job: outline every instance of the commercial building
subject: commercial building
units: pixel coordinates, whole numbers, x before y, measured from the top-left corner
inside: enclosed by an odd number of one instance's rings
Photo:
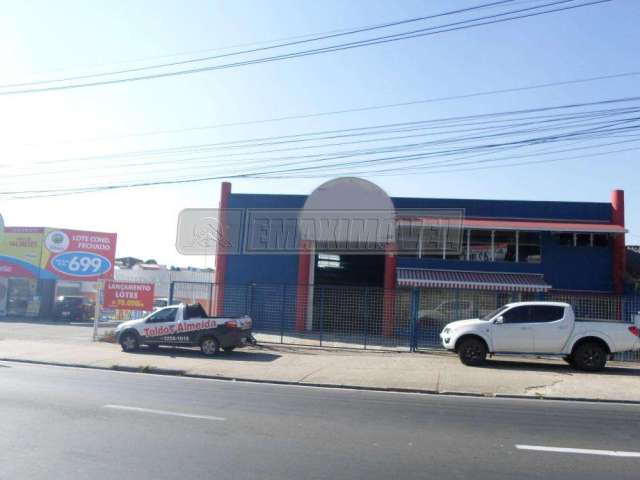
[[[624,193],[618,189],[612,192],[610,202],[526,201],[390,197],[373,183],[353,178],[342,178],[325,183],[309,195],[232,194],[230,183],[222,183],[220,223],[224,241],[218,243],[216,276],[218,313],[232,308],[234,292],[245,286],[296,286],[283,295],[281,308],[273,304],[275,295],[256,292],[251,300],[257,319],[269,309],[287,310],[283,303],[295,302],[295,328],[312,329],[318,317],[317,287],[375,288],[390,292],[415,289],[423,290],[420,310],[436,311],[446,297],[458,312],[468,309],[470,314],[478,314],[502,302],[539,297],[553,293],[601,295],[621,294],[624,290],[625,252]],[[393,330],[394,296],[385,293],[373,309],[380,312],[382,330]],[[354,238],[354,225],[366,225],[372,218],[376,228],[361,227]],[[323,317],[327,321],[344,313],[335,311]],[[316,225],[311,235],[305,223]]]

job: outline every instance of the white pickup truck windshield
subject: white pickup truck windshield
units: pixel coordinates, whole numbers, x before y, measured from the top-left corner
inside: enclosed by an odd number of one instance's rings
[[[487,321],[491,320],[492,319],[499,314],[507,309],[509,307],[503,306],[499,308],[486,315],[485,316],[480,318],[480,320]]]

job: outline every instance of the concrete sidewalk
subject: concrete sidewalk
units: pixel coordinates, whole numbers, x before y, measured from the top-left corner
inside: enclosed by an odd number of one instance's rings
[[[263,344],[213,358],[204,358],[196,349],[178,348],[161,348],[157,353],[143,349],[137,353],[125,353],[115,344],[90,342],[90,328],[70,325],[41,325],[10,323],[0,323],[0,359],[99,368],[129,370],[243,380],[281,382],[310,385],[329,386],[483,395],[640,402],[640,364],[611,362],[605,372],[594,374],[575,371],[561,361],[499,357],[478,368],[464,367],[455,355],[447,353],[401,353],[335,350]]]

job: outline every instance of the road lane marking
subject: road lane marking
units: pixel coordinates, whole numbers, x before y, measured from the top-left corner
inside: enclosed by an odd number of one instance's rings
[[[640,458],[640,452],[604,450],[572,448],[552,447],[529,445],[515,445],[516,449],[523,450],[540,451],[544,452],[563,453],[578,454],[591,455],[608,456],[628,458]]]
[[[225,421],[225,418],[221,417],[204,415],[192,414],[171,411],[152,409],[121,405],[110,404],[102,406],[104,408],[129,411],[144,413],[148,413],[162,415],[182,417],[187,418],[202,419],[214,421]]]

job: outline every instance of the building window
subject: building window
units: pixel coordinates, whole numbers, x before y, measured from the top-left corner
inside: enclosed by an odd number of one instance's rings
[[[574,246],[574,234],[572,233],[556,233],[558,234],[553,234],[553,237],[558,244],[564,246]]]
[[[551,236],[559,245],[570,247],[592,247],[599,248],[608,247],[610,244],[610,240],[611,236],[609,234],[589,233],[556,233]]]
[[[591,235],[587,233],[577,233],[579,234],[575,234],[575,246],[580,247],[587,247],[591,246]]]
[[[466,259],[466,236],[467,232],[449,227],[410,225],[400,225],[397,230],[396,241],[399,251],[399,255],[405,257],[440,259],[447,259],[462,260]]]
[[[493,232],[488,230],[470,230],[469,251],[469,260],[471,261],[488,262],[493,261],[492,242]]]
[[[514,231],[495,231],[494,236],[494,253],[493,255],[494,261],[505,262],[516,262],[516,252],[517,244],[516,237],[517,233]]]
[[[415,225],[399,225],[396,232],[396,240],[400,257],[401,256],[406,257],[419,257],[420,251],[420,228]]]
[[[471,232],[468,230],[449,230],[449,235],[447,235],[446,248],[446,259],[451,260],[466,260],[467,258],[468,237]]]
[[[541,237],[539,232],[518,232],[518,261],[526,263],[541,263]]]
[[[325,269],[338,269],[342,268],[341,260],[340,255],[319,253],[318,256],[317,267]]]
[[[449,260],[464,260],[476,262],[508,262],[541,263],[541,234],[537,232],[531,232],[479,230],[464,230],[450,243],[447,238],[446,229],[421,228],[417,230],[408,226],[401,226],[398,230],[398,242],[401,256],[423,258]]]
[[[592,234],[593,241],[592,242],[592,246],[600,248],[609,246],[610,236],[607,234]]]

